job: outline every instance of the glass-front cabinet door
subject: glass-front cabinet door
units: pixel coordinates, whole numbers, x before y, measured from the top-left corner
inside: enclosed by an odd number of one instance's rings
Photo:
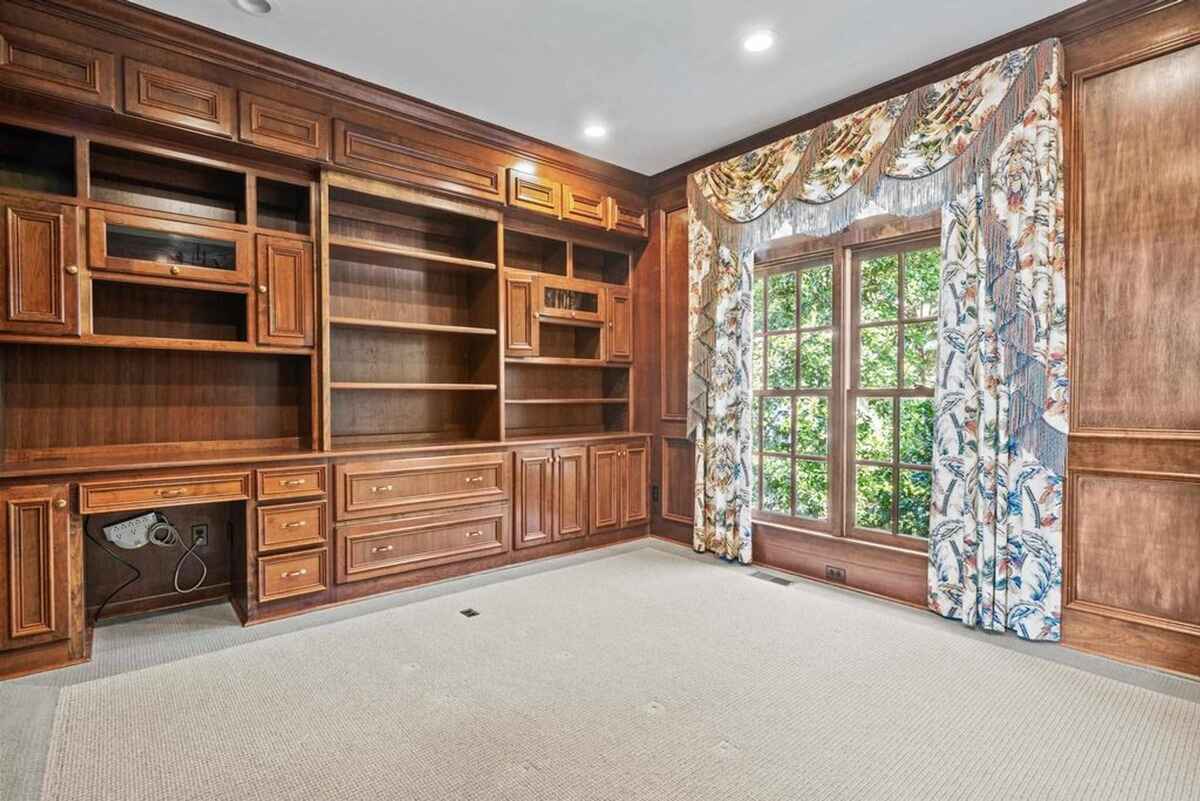
[[[251,241],[248,233],[205,224],[187,223],[147,216],[93,209],[89,211],[88,226],[89,265],[92,270],[118,272],[229,284],[249,284],[251,279],[252,255]]]

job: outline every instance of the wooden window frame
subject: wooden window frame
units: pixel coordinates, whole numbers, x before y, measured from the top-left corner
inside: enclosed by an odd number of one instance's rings
[[[855,430],[857,397],[864,396],[894,396],[893,415],[898,415],[899,397],[933,397],[933,388],[858,390],[859,356],[859,260],[884,253],[923,249],[940,243],[940,210],[920,217],[904,218],[882,215],[858,221],[839,234],[819,238],[794,236],[772,242],[756,251],[753,280],[832,263],[833,327],[767,330],[767,281],[762,281],[763,327],[753,331],[754,342],[762,341],[763,349],[760,382],[763,389],[752,390],[753,402],[758,409],[764,397],[827,397],[829,405],[826,455],[829,483],[827,521],[767,511],[760,508],[763,488],[762,456],[767,455],[787,456],[791,461],[791,509],[795,507],[795,461],[821,461],[818,457],[795,456],[796,405],[793,399],[791,454],[763,451],[763,414],[758,415],[757,443],[750,454],[755,464],[752,509],[752,522],[923,552],[929,547],[925,538],[855,526]],[[798,335],[805,331],[828,330],[832,331],[833,373],[830,390],[793,389],[767,390],[767,340],[772,335]],[[899,417],[894,418],[892,437],[893,472],[892,499],[893,528],[897,526],[900,471],[907,469],[930,471],[930,466],[899,463]],[[935,321],[936,317],[908,318],[904,304],[903,263],[898,294],[900,319],[889,323],[898,326],[897,357],[898,382],[903,383],[904,324]],[[800,284],[797,280],[797,315],[800,311]],[[797,342],[797,381],[799,385],[799,346]]]
[[[840,413],[838,400],[843,393],[844,372],[840,355],[842,344],[840,335],[842,319],[840,254],[837,249],[816,249],[795,258],[755,265],[754,280],[763,279],[763,328],[752,335],[763,344],[761,389],[751,391],[754,407],[762,407],[764,397],[791,397],[791,418],[790,449],[788,454],[763,450],[763,414],[758,414],[757,448],[752,448],[752,457],[756,463],[753,509],[753,518],[784,525],[801,525],[812,530],[828,533],[836,532],[841,527],[840,476],[839,467],[842,457],[836,434]],[[801,275],[804,271],[827,266],[832,270],[832,323],[827,326],[797,326],[773,331],[767,328],[767,293],[770,276],[796,273],[796,313],[800,314]],[[796,454],[796,399],[802,397],[824,398],[827,403],[828,420],[825,457]],[[795,515],[796,461],[823,462],[827,465],[827,516],[824,520]],[[800,341],[803,334],[829,332],[832,340],[831,386],[822,389],[800,388]],[[790,482],[789,515],[761,509],[759,505],[763,497],[763,464],[767,455],[789,459]],[[794,336],[796,360],[795,369],[797,387],[789,389],[767,389],[768,343],[772,337],[789,336]]]
[[[934,398],[933,386],[905,387],[904,360],[905,332],[910,325],[937,323],[937,317],[909,317],[905,296],[905,254],[940,246],[938,235],[919,234],[886,242],[872,243],[848,249],[847,265],[852,288],[847,301],[847,337],[850,343],[849,374],[843,406],[844,414],[843,440],[846,452],[843,494],[847,537],[919,551],[928,550],[928,539],[900,533],[898,529],[901,471],[932,472],[932,466],[900,462],[900,414],[904,398]],[[893,320],[864,322],[861,318],[861,267],[863,260],[896,254],[898,275],[897,318]],[[891,461],[859,460],[855,451],[857,406],[860,398],[889,398],[892,402],[892,436]],[[884,467],[892,470],[891,531],[858,527],[855,515],[857,503],[856,475],[859,465],[870,467]],[[896,327],[897,386],[893,388],[860,388],[861,331],[866,328]]]

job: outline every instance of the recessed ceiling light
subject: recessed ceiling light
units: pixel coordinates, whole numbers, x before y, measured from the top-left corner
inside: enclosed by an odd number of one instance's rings
[[[273,3],[269,0],[232,0],[233,5],[240,10],[253,15],[265,15],[269,13],[273,10]]]
[[[584,136],[591,139],[601,139],[607,136],[608,130],[603,124],[596,123],[586,125],[583,131]]]
[[[743,46],[746,51],[754,53],[762,52],[771,48],[775,41],[774,35],[771,31],[763,29],[754,32],[747,36],[743,41]]]

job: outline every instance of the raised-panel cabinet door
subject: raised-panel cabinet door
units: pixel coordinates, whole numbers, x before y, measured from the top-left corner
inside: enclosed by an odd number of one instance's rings
[[[614,362],[630,362],[633,357],[633,332],[632,295],[629,289],[610,289],[608,291],[607,327],[608,335],[607,360]]]
[[[0,275],[3,281],[4,309],[0,330],[7,332],[46,335],[73,335],[79,332],[78,268],[78,238],[75,207],[37,201],[0,199],[4,222],[0,235],[4,238],[0,248],[4,261]]]
[[[648,449],[644,443],[626,445],[623,450],[622,489],[623,507],[622,522],[623,526],[630,526],[646,522],[649,518],[648,488],[649,472],[649,456]]]
[[[69,617],[68,580],[69,559],[68,554],[68,491],[66,485],[34,485],[7,488],[0,496],[3,500],[3,540],[0,546],[3,569],[0,574],[3,589],[0,593],[0,601],[3,605],[3,622],[0,628],[0,650],[16,649],[67,638]]]
[[[514,514],[514,546],[519,549],[549,542],[553,539],[554,491],[554,468],[553,451],[548,449],[517,450]]]
[[[585,536],[587,532],[588,500],[587,467],[587,449],[583,447],[557,448],[554,455],[555,489],[555,539],[559,540]]]
[[[505,305],[506,309],[505,350],[507,356],[537,356],[538,350],[537,296],[538,290],[536,277],[511,275],[505,278]]]
[[[621,522],[621,477],[620,473],[621,447],[613,445],[603,445],[590,447],[590,490],[591,528],[592,533],[618,527]]]
[[[279,237],[259,236],[257,249],[258,341],[262,345],[312,347],[315,341],[314,282],[314,263],[311,243]]]

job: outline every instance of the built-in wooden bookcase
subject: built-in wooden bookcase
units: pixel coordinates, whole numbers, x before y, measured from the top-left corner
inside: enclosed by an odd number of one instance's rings
[[[3,215],[3,312],[0,316],[0,457],[6,464],[45,461],[65,464],[148,453],[148,449],[169,447],[173,453],[310,450],[317,446],[315,279],[312,238],[315,183],[304,175],[260,174],[255,170],[182,155],[169,157],[136,145],[0,124],[0,211]]]
[[[499,213],[487,207],[440,199],[382,182],[328,172],[322,189],[327,215],[326,256],[328,289],[328,431],[330,448],[375,443],[494,441],[501,438],[500,370]]]
[[[513,438],[628,431],[632,351],[632,312],[629,288],[631,253],[610,244],[562,238],[540,227],[529,230],[505,230],[504,277],[507,306],[505,362],[506,390],[506,435]]]

